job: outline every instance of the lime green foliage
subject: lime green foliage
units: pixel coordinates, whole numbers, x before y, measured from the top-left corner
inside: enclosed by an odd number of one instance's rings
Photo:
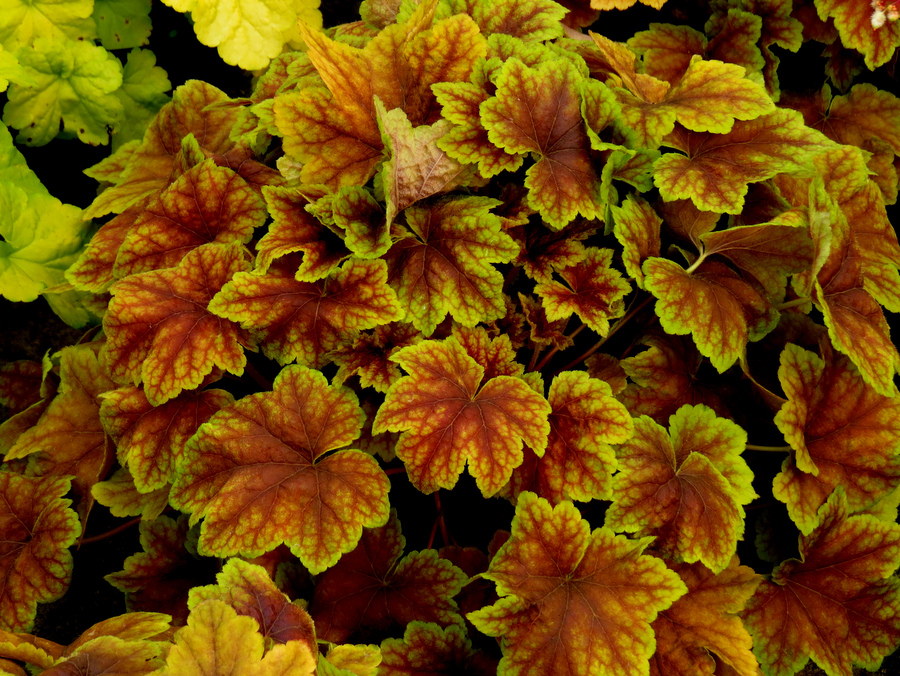
[[[28,168],[23,157],[13,146],[10,134],[4,126],[0,126],[0,211],[3,215],[0,226],[0,294],[12,301],[33,301],[46,289],[64,282],[63,272],[73,263],[81,247],[86,225],[81,216],[81,210],[71,205],[65,205],[48,193],[37,177]]]

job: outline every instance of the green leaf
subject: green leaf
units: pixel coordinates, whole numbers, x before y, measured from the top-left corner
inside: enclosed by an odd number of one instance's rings
[[[91,14],[93,6],[92,0],[0,0],[0,45],[11,51],[21,47],[29,48],[36,39],[42,38],[54,41],[59,43],[93,37],[95,32]]]
[[[22,50],[19,54],[20,63],[31,81],[28,86],[13,84],[8,93],[8,102],[4,108],[3,118],[6,123],[20,130],[18,138],[28,145],[44,145],[58,134],[61,119],[65,131],[76,134],[81,141],[95,145],[108,142],[108,127],[118,125],[123,115],[122,104],[114,93],[122,84],[122,66],[116,57],[102,48],[85,41],[55,40],[42,37],[35,40],[31,49]]]
[[[102,45],[108,49],[121,49],[138,47],[147,43],[151,30],[151,22],[150,18],[151,0],[94,0],[93,11],[93,17],[96,24],[98,36]]]
[[[164,93],[171,89],[171,84],[164,70],[156,65],[155,55],[147,50],[133,49],[128,55],[124,69],[122,86],[114,92],[123,107],[123,117],[120,123],[116,125],[113,135],[113,145],[117,148],[131,140],[141,140],[147,127],[159,109],[169,101],[169,96]]]

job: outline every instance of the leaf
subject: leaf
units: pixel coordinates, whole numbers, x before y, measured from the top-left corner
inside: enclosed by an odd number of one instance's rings
[[[151,6],[150,0],[94,0],[93,17],[101,44],[109,50],[139,47],[147,43],[151,30],[150,10]]]
[[[465,327],[501,317],[506,313],[502,295],[503,276],[492,264],[509,262],[519,252],[515,242],[501,230],[500,219],[488,210],[498,205],[495,199],[473,196],[443,198],[427,207],[412,206],[405,213],[407,228],[397,238],[385,257],[389,267],[388,283],[393,287],[402,306],[407,309],[406,319],[428,337],[447,314]]]
[[[871,71],[890,60],[900,43],[900,25],[895,21],[889,22],[877,29],[873,28],[872,19],[873,7],[864,3],[856,3],[849,0],[821,0],[815,4],[818,14],[822,20],[833,19],[844,47],[855,49],[864,55],[866,65]]]
[[[511,228],[508,232],[519,244],[520,251],[515,263],[522,266],[525,273],[537,282],[548,283],[552,280],[552,274],[573,266],[584,260],[587,250],[581,242],[597,232],[597,222],[585,219],[578,219],[561,230],[555,231],[529,221],[522,226]]]
[[[379,392],[386,392],[390,386],[402,377],[399,367],[389,358],[400,348],[417,343],[421,340],[421,333],[408,323],[393,322],[376,327],[372,332],[361,333],[353,344],[332,352],[333,361],[339,366],[334,382],[342,383],[354,375],[359,375],[359,382],[362,387],[372,387]]]
[[[91,496],[99,503],[109,508],[111,515],[119,517],[127,517],[140,516],[142,520],[155,519],[165,510],[168,505],[169,484],[149,493],[141,493],[135,486],[134,481],[128,469],[119,467],[108,479],[94,483],[91,487]]]
[[[114,271],[116,277],[121,278],[131,274],[175,266],[191,251],[204,244],[215,242],[224,244],[249,242],[255,228],[263,224],[266,216],[265,207],[257,194],[235,171],[217,166],[211,158],[193,167],[147,203],[142,212],[134,221],[118,251]]]
[[[64,282],[64,271],[73,262],[81,247],[86,229],[81,210],[74,206],[65,204],[46,194],[30,192],[5,179],[0,185],[0,207],[5,215],[0,225],[0,295],[9,300],[17,302],[32,302],[46,289]]]
[[[389,157],[383,164],[380,175],[384,187],[387,212],[386,221],[389,226],[397,214],[413,204],[433,195],[450,191],[462,183],[468,171],[435,144],[452,126],[445,120],[440,120],[431,125],[412,126],[403,110],[399,108],[388,111],[377,97],[375,106],[385,150]]]
[[[18,47],[30,47],[36,38],[48,38],[59,43],[93,37],[94,27],[90,18],[93,6],[90,0],[4,0],[0,5],[0,10],[4,19],[0,29],[0,44],[13,53]]]
[[[41,399],[41,389],[43,382],[43,370],[40,362],[27,360],[8,361],[0,364],[0,404],[14,414],[24,410]]]
[[[168,102],[170,98],[164,93],[171,89],[171,84],[164,70],[156,65],[156,56],[149,50],[132,49],[124,66],[122,87],[114,92],[120,101],[124,112],[122,120],[113,133],[112,139],[114,149],[132,140],[141,141],[147,128],[160,108]],[[125,18],[130,26],[132,21],[139,26],[141,17]],[[147,33],[150,31],[149,16],[144,16]],[[136,0],[113,0],[123,4],[132,2]],[[148,0],[146,10],[150,11]]]
[[[210,84],[197,80],[191,80],[175,90],[171,102],[163,106],[150,124],[138,147],[127,147],[124,151],[127,155],[126,166],[114,185],[105,189],[85,211],[85,217],[94,218],[113,212],[120,213],[168,186],[176,176],[184,172],[182,142],[191,135],[205,156],[214,158],[218,165],[232,168],[253,185],[264,185],[281,181],[272,170],[253,159],[253,151],[245,140],[233,141],[232,134],[247,124],[250,113],[240,114],[232,107],[217,105],[229,100],[226,94]]]
[[[645,340],[648,349],[632,357],[622,359],[619,363],[631,381],[618,397],[633,416],[646,415],[663,425],[679,407],[685,404],[704,404],[715,410],[721,417],[730,417],[715,387],[710,387],[697,376],[703,359],[688,339],[667,335],[663,337],[651,337]]]
[[[198,549],[202,555],[227,556],[242,553],[251,557],[263,553],[284,542],[314,575],[326,569],[357,544],[363,527],[381,526],[388,517],[388,479],[372,457],[358,450],[340,450],[358,438],[364,417],[354,394],[342,387],[329,385],[322,374],[300,366],[283,368],[270,391],[248,396],[215,414],[187,444],[185,460],[181,465],[169,500],[174,507],[191,513],[192,524],[204,517]],[[245,443],[248,436],[256,438],[252,446]],[[241,529],[233,527],[239,517]]]
[[[404,463],[411,481],[422,493],[430,493],[440,488],[453,488],[467,463],[480,491],[486,496],[493,495],[508,481],[513,471],[523,461],[522,444],[526,444],[538,454],[543,454],[549,427],[546,416],[550,413],[550,405],[521,379],[507,374],[484,380],[485,369],[467,354],[457,338],[451,337],[443,341],[426,341],[400,349],[391,357],[409,374],[390,387],[373,423],[373,432],[402,432],[396,447],[396,454]]]
[[[612,206],[611,211],[615,225],[614,230],[615,237],[623,247],[622,258],[626,272],[642,289],[644,276],[641,267],[644,260],[650,257],[658,257],[660,253],[660,227],[662,220],[648,203],[641,196],[629,195],[621,206]]]
[[[224,6],[211,0],[166,0],[166,4],[181,12],[190,12],[198,40],[207,47],[216,47],[223,61],[246,70],[258,70],[266,67],[271,59],[280,53],[301,13],[314,4],[308,1],[293,3],[283,0],[231,0]]]
[[[518,499],[511,537],[496,553],[485,576],[496,583],[501,600],[467,616],[479,630],[491,636],[503,636],[503,656],[497,672],[507,674],[542,673],[567,673],[576,676],[604,676],[616,674],[647,674],[655,643],[650,623],[687,590],[676,574],[666,568],[661,560],[642,554],[650,539],[630,541],[606,528],[591,529],[569,501],[552,508],[548,502],[526,491]]]
[[[311,616],[302,608],[291,603],[287,596],[278,589],[264,568],[235,558],[228,560],[216,578],[217,584],[201,587],[195,587],[190,591],[189,606],[192,609],[205,602],[212,600],[223,601],[236,610],[239,615],[251,617],[256,621],[259,631],[266,640],[281,645],[295,640],[305,644],[314,657],[318,652],[316,644],[316,633]]]
[[[439,119],[431,84],[467,80],[476,60],[487,52],[485,42],[469,15],[459,14],[434,22],[435,1],[421,4],[405,22],[388,26],[359,49],[327,38],[323,33],[301,28],[301,35],[307,46],[309,56],[326,87],[311,86],[277,96],[274,105],[276,125],[283,136],[286,153],[304,163],[300,179],[306,183],[324,183],[334,188],[340,185],[363,185],[373,173],[382,156],[382,142],[378,127],[375,97],[381,100],[386,110],[402,109],[413,126],[434,123]]]
[[[408,624],[402,638],[388,638],[381,645],[382,660],[379,673],[385,676],[412,676],[416,674],[470,674],[478,676],[486,676],[496,673],[496,666],[483,663],[487,660],[480,660],[464,630],[459,625],[453,625],[443,628],[433,623],[415,621]]]
[[[549,320],[567,319],[573,312],[590,328],[602,336],[607,335],[610,329],[609,320],[620,317],[624,314],[624,298],[631,290],[630,285],[617,270],[611,267],[613,251],[609,249],[587,248],[584,260],[558,272],[564,283],[553,281],[539,283],[534,290],[542,299]]]
[[[4,533],[0,548],[0,630],[28,632],[34,623],[37,604],[52,601],[60,597],[68,586],[72,569],[72,557],[69,549],[81,533],[78,516],[70,508],[71,501],[62,498],[69,490],[70,478],[57,476],[29,478],[7,471],[0,471],[0,494],[3,498],[0,510],[0,532]]]
[[[731,560],[744,529],[744,505],[757,497],[751,485],[753,474],[741,455],[746,445],[746,433],[732,421],[718,417],[707,406],[681,406],[669,420],[669,432],[646,416],[636,418],[634,436],[618,448],[619,470],[613,482],[613,502],[606,514],[606,525],[614,530],[657,535],[655,544],[665,552],[689,563],[699,561],[715,572],[723,571]]]
[[[174,267],[134,274],[114,284],[111,290],[113,296],[103,321],[107,338],[105,357],[114,378],[120,383],[143,384],[146,398],[154,406],[164,403],[184,390],[194,389],[217,367],[240,376],[246,362],[242,345],[242,334],[237,326],[212,314],[206,306],[231,277],[249,267],[239,245],[206,244],[191,251]]]
[[[563,37],[562,20],[566,13],[560,5],[550,0],[530,0],[515,2],[486,2],[482,0],[453,0],[449,3],[455,13],[470,14],[480,29],[482,34],[488,36],[495,33],[513,36],[523,40],[536,42]]]
[[[386,525],[365,532],[356,548],[343,556],[336,564],[317,579],[309,609],[320,639],[336,643],[344,642],[352,637],[361,635],[367,640],[416,620],[436,623],[442,626],[462,623],[454,598],[469,579],[465,573],[430,549],[412,552],[403,557],[405,543],[396,514],[393,510]]]
[[[103,48],[82,40],[55,41],[46,37],[37,37],[31,48],[18,53],[20,63],[30,81],[28,85],[13,84],[8,91],[8,101],[4,108],[3,121],[21,131],[17,138],[28,145],[42,146],[59,134],[61,119],[64,131],[75,133],[82,142],[94,145],[108,143],[107,127],[117,125],[123,113],[122,105],[113,93],[122,85],[122,67],[118,60]]]
[[[49,668],[63,653],[65,647],[53,642],[28,634],[15,633],[0,630],[0,666],[13,676],[27,676],[27,672],[20,666],[10,661],[22,662],[43,669]]]
[[[305,208],[311,203],[309,196],[302,191],[291,187],[269,186],[262,189],[269,213],[273,220],[266,233],[256,244],[257,255],[256,268],[261,273],[267,272],[275,260],[292,253],[303,252],[303,259],[295,274],[297,281],[310,282],[327,277],[347,256],[349,252],[342,241]]]
[[[866,289],[862,268],[863,258],[860,254],[858,245],[846,221],[832,224],[832,240],[828,256],[817,276],[813,290],[813,300],[822,313],[831,341],[835,348],[847,355],[859,370],[865,382],[882,395],[892,397],[898,391],[893,381],[894,374],[900,367],[900,355],[890,336],[890,331],[881,306]]]
[[[375,676],[380,673],[381,655],[379,647],[374,645],[331,645],[326,656],[319,653],[317,676]]]
[[[157,669],[163,665],[162,655],[165,649],[161,642],[140,640],[124,640],[116,636],[101,635],[94,638],[80,645],[44,673],[51,674],[75,673],[90,676],[121,674],[135,675],[156,673]]]
[[[165,667],[156,672],[161,676],[237,676],[251,673],[258,676],[307,675],[315,674],[316,666],[315,657],[305,642],[297,641],[277,645],[265,652],[263,636],[258,633],[256,624],[252,618],[240,615],[223,601],[211,600],[197,605],[192,611],[187,624],[176,632],[173,645],[167,656]]]
[[[848,359],[829,350],[824,353],[825,359],[789,343],[782,352],[779,378],[788,400],[775,416],[775,422],[794,451],[774,480],[773,495],[787,504],[790,516],[803,533],[809,533],[818,523],[817,512],[837,486],[844,490],[848,510],[854,512],[865,509],[894,489],[900,480],[900,400],[879,394],[867,385]]]
[[[272,267],[264,276],[253,272],[240,272],[219,292],[209,305],[211,312],[240,324],[262,348],[263,353],[282,364],[295,360],[304,365],[318,367],[325,363],[327,352],[351,344],[360,331],[401,319],[403,314],[395,293],[387,284],[387,269],[383,261],[350,259],[326,279],[315,282],[297,282],[290,269],[283,266]]]
[[[800,538],[800,558],[787,560],[774,569],[771,582],[764,581],[758,588],[743,614],[745,624],[754,638],[754,651],[766,673],[778,676],[794,674],[805,665],[810,657],[829,674],[851,676],[853,664],[876,671],[884,656],[891,653],[900,642],[900,619],[896,612],[900,598],[900,586],[896,577],[891,577],[900,559],[900,526],[865,515],[848,516],[846,502],[841,491],[836,491],[820,509],[818,524],[811,533]]]
[[[390,249],[392,243],[390,227],[386,217],[385,208],[366,189],[356,186],[340,188],[333,201],[333,216],[336,225],[344,229],[344,244],[358,257],[366,259],[379,258]]]
[[[716,261],[706,261],[694,272],[689,273],[674,262],[659,258],[648,258],[644,264],[645,286],[657,299],[656,312],[663,328],[668,334],[683,335],[690,334],[701,354],[709,358],[714,367],[720,372],[727,370],[744,353],[748,340],[762,338],[773,326],[777,316],[771,302],[764,297],[760,289],[749,284],[730,268]]]
[[[663,143],[682,151],[686,156],[669,153],[663,155],[656,163],[654,170],[654,182],[665,200],[690,198],[698,209],[736,214],[742,210],[748,184],[770,178],[778,173],[800,169],[817,153],[829,147],[829,142],[818,133],[805,127],[798,112],[785,109],[779,109],[750,121],[737,121],[730,132],[723,134],[711,134],[704,132],[690,132],[677,128]]]
[[[128,467],[137,489],[144,494],[168,485],[174,478],[175,469],[183,454],[184,442],[217,411],[234,402],[233,397],[227,391],[215,389],[186,392],[156,407],[151,404],[141,389],[131,386],[104,393],[100,410],[100,417],[104,428],[116,444],[117,454],[122,465]]]
[[[751,651],[752,639],[738,615],[761,581],[761,577],[745,566],[738,565],[738,558],[734,557],[727,568],[715,575],[699,564],[678,564],[673,567],[687,586],[688,591],[669,608],[661,612],[653,626],[657,641],[657,650],[651,661],[650,673],[656,675],[697,673],[708,674],[719,673],[716,662],[724,663],[737,674],[753,676],[759,673],[759,666]]]
[[[600,118],[611,119],[613,106],[612,97],[600,83],[580,89],[583,75],[575,67],[570,59],[560,58],[547,61],[532,68],[517,59],[508,60],[495,77],[496,95],[480,105],[480,118],[491,142],[509,153],[534,153],[540,158],[526,172],[525,185],[528,190],[528,201],[551,227],[560,228],[580,214],[587,218],[602,218],[604,205],[600,197],[600,183],[589,153],[591,146],[582,116],[582,95],[597,97]]]
[[[161,612],[171,616],[175,625],[184,624],[188,616],[188,594],[191,589],[208,581],[212,576],[211,567],[190,555],[185,546],[188,535],[187,517],[181,517],[176,521],[164,515],[152,520],[143,520],[140,525],[140,542],[143,551],[128,556],[123,563],[123,569],[106,575],[104,579],[115,588],[125,593],[126,607],[130,610]]]
[[[514,471],[510,486],[513,498],[524,490],[533,490],[554,505],[565,500],[589,501],[596,499],[609,499],[612,495],[612,476],[617,466],[615,452],[610,444],[620,444],[628,440],[633,432],[632,419],[625,407],[614,398],[610,386],[604,381],[589,377],[584,371],[564,371],[556,376],[550,386],[548,398],[552,411],[549,417],[550,433],[545,454],[540,459],[532,453],[527,453],[525,463]]]
[[[98,356],[96,345],[83,344],[64,348],[60,353],[60,389],[37,422],[21,435],[7,453],[6,460],[29,457],[33,469],[41,475],[71,475],[74,490],[81,499],[78,509],[80,516],[85,520],[91,507],[90,492],[91,486],[106,474],[113,459],[113,450],[100,423],[98,395],[116,386]]]

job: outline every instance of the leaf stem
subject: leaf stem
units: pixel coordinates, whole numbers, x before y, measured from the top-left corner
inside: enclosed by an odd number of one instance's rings
[[[811,302],[811,298],[807,297],[803,297],[801,298],[797,298],[790,301],[787,301],[776,306],[776,310],[782,310],[798,306]]]
[[[438,522],[440,529],[442,538],[445,546],[451,545],[451,543],[447,526],[440,498],[438,492],[434,492],[434,498],[435,506],[438,513]]]
[[[748,450],[768,452],[789,452],[793,449],[789,445],[781,446],[773,446],[750,444],[746,444],[746,449]]]
[[[385,469],[384,471],[387,476],[401,474],[406,472],[405,466],[396,467]]]
[[[529,370],[536,371],[540,371],[560,349],[559,347],[553,347],[541,360],[538,364]],[[580,324],[568,337],[573,340],[580,332],[586,328],[586,324]]]
[[[103,533],[86,538],[81,539],[79,546],[86,544],[90,544],[105,540],[118,534],[130,528],[141,521],[142,517],[138,516]]]
[[[574,368],[582,364],[585,360],[596,352],[623,326],[653,300],[653,296],[649,295],[630,310],[620,319],[613,325],[607,335],[599,340],[590,348],[562,368],[555,371],[554,375]]]

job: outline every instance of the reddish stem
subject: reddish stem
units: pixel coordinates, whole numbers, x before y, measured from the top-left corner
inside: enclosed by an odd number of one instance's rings
[[[79,542],[79,546],[86,544],[90,544],[104,540],[114,536],[130,528],[141,521],[142,517],[138,516],[103,533],[83,539]]]

